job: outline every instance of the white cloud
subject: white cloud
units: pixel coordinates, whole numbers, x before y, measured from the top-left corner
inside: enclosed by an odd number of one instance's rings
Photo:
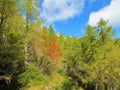
[[[56,21],[61,21],[66,20],[75,16],[81,13],[84,6],[85,0],[44,0],[42,4],[41,16],[40,14],[40,16],[44,18],[48,23],[52,23]]]
[[[101,18],[106,19],[104,20],[109,20],[109,23],[107,24],[109,24],[116,27],[120,26],[120,0],[112,0],[110,4],[110,5],[107,6],[96,12],[93,12],[90,14],[88,23],[91,25],[96,25],[97,23],[100,19]]]

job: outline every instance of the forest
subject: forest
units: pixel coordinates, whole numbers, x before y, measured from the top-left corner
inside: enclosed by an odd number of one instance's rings
[[[44,19],[39,17],[39,12],[40,14],[39,8],[40,8],[39,4],[39,0],[0,0],[0,90],[120,90],[120,38],[115,38],[116,34],[112,26],[108,25],[108,21],[101,18],[97,25],[93,26],[87,25],[84,36],[80,38],[81,37],[65,36],[66,35],[56,33],[53,26],[51,25],[48,26],[43,24]]]

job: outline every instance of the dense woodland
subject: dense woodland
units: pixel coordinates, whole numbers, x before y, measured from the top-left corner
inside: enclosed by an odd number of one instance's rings
[[[87,25],[84,36],[80,38],[71,36],[65,36],[61,34],[56,33],[52,25],[46,26],[41,22],[45,20],[39,17],[40,11],[39,0],[0,0],[0,90],[120,90],[120,39],[115,38],[115,30],[111,26],[107,25],[108,21],[101,19],[96,26]]]

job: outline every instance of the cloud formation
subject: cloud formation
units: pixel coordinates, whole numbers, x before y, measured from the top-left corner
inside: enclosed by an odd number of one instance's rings
[[[111,0],[111,1],[110,5],[107,6],[103,8],[96,12],[93,12],[90,14],[88,23],[91,25],[93,25],[93,26],[97,24],[97,23],[100,19],[101,18],[106,19],[104,20],[109,20],[109,23],[108,24],[116,27],[120,26],[120,19],[119,21],[120,17],[120,9],[119,11],[120,7],[120,0]]]
[[[81,13],[83,9],[85,2],[85,0],[43,0],[41,14],[40,16],[44,18],[48,23],[54,23],[56,21],[62,21],[66,20],[70,18],[72,18],[77,15]]]

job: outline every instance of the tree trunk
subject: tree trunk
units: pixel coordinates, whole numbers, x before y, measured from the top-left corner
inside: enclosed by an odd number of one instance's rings
[[[98,90],[98,86],[96,82],[95,90]]]
[[[28,58],[28,34],[29,24],[28,26],[29,22],[28,13],[26,15],[26,24],[25,37],[25,61],[24,62],[25,68],[27,68]]]
[[[108,90],[108,85],[106,84],[104,84],[104,90]]]
[[[5,3],[4,1],[1,9],[2,12],[1,12],[0,25],[0,30],[1,32],[3,28],[4,16],[5,12],[4,14],[5,10],[4,12],[5,4]]]

